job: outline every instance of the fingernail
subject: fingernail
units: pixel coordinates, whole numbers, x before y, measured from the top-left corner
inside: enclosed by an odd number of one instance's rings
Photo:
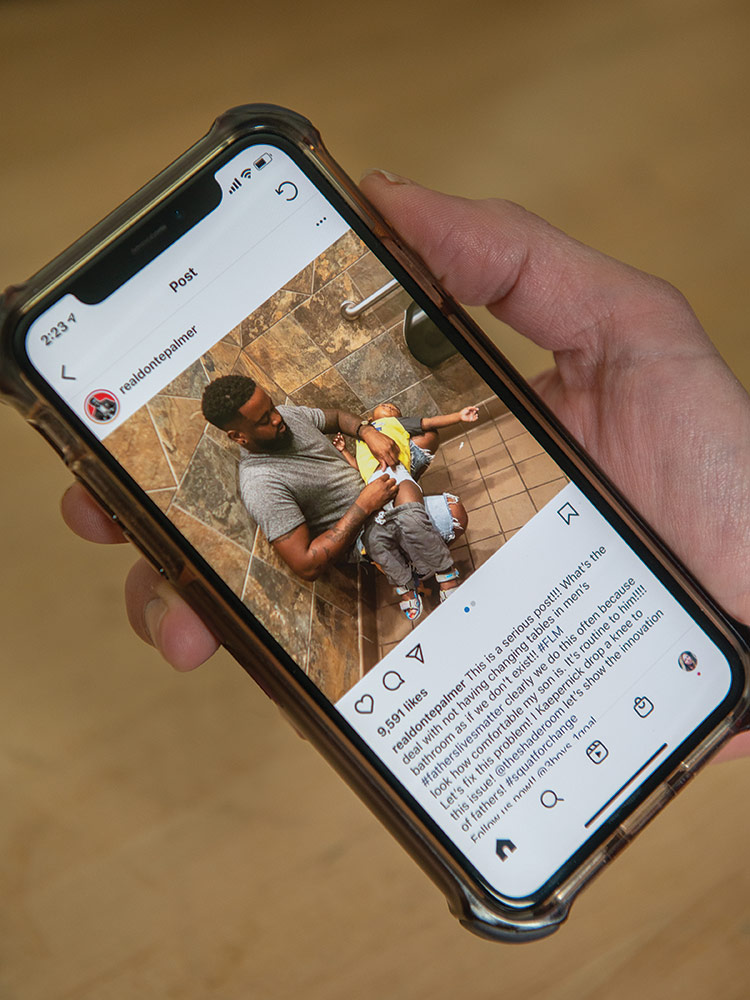
[[[153,598],[146,606],[144,610],[144,624],[150,640],[153,646],[158,649],[159,647],[158,639],[161,622],[167,609],[166,603],[160,598]]]
[[[391,172],[378,168],[367,168],[361,176],[360,181],[371,175],[381,175],[388,183],[396,185],[412,185],[413,181]]]

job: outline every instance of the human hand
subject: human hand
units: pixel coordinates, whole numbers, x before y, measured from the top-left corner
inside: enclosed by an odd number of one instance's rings
[[[478,406],[469,406],[462,409],[459,414],[461,422],[474,422],[478,419],[479,411]]]
[[[395,498],[398,487],[396,479],[391,476],[384,474],[366,485],[360,493],[357,502],[358,506],[369,515],[381,509],[387,503]]]
[[[335,448],[341,452],[346,451],[346,442],[344,436],[341,432],[337,432],[332,439],[332,442]]]
[[[373,456],[379,461],[379,468],[383,471],[387,468],[395,468],[399,461],[399,451],[395,441],[372,426],[363,426],[360,431],[360,436],[367,445]]]
[[[685,299],[671,285],[590,249],[516,205],[498,200],[474,202],[429,191],[402,179],[373,172],[361,182],[364,193],[419,254],[457,300],[469,305],[486,305],[491,313],[554,354],[555,366],[532,383],[545,402],[710,593],[729,612],[747,625],[750,617],[750,399],[712,345]],[[750,750],[750,733],[732,741],[735,753],[743,741]]]

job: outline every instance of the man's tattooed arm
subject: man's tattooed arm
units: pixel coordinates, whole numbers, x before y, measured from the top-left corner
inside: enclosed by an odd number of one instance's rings
[[[275,539],[272,544],[274,549],[296,574],[308,581],[314,581],[330,564],[342,559],[353,545],[359,532],[370,515],[381,508],[396,495],[397,483],[392,477],[385,475],[363,488],[356,501],[333,526],[312,539],[307,524],[303,524]]]

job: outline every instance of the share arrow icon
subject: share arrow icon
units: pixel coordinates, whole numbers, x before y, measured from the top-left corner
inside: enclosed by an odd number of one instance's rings
[[[422,649],[421,644],[416,644],[410,651],[405,654],[407,658],[412,658],[419,661],[420,663],[424,663],[424,657]]]

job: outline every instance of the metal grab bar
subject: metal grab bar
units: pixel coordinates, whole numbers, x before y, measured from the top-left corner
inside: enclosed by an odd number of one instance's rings
[[[358,303],[348,300],[342,302],[340,309],[342,316],[346,319],[352,321],[357,318],[368,309],[381,301],[399,287],[399,283],[397,279],[393,279]]]

